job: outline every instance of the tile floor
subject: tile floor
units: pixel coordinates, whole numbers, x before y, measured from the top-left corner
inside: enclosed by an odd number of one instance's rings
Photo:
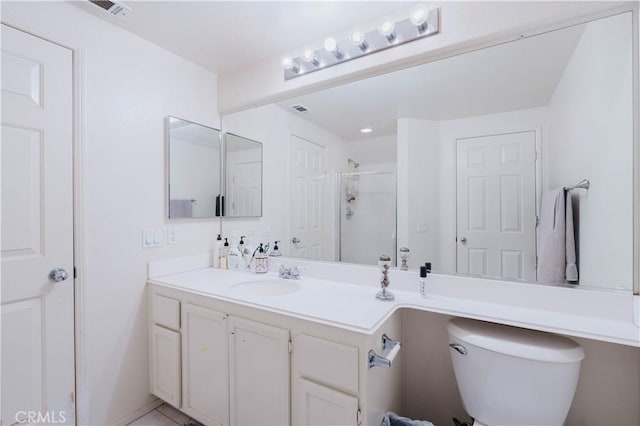
[[[129,424],[129,426],[202,426],[202,424],[192,419],[183,413],[171,406],[166,404],[163,404],[156,409],[148,413]]]

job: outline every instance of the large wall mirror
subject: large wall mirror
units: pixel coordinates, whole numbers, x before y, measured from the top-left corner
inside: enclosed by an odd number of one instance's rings
[[[175,117],[167,117],[168,153],[169,175],[168,196],[168,217],[172,219],[201,218],[211,218],[216,216],[216,203],[220,204],[221,172],[221,143],[219,130]]]
[[[265,204],[261,221],[223,224],[223,233],[256,231],[262,239],[282,240],[281,249],[287,255],[318,259],[374,264],[381,253],[398,257],[400,247],[409,248],[409,266],[414,268],[426,261],[432,262],[434,272],[523,281],[630,290],[633,285],[633,158],[634,154],[633,39],[631,13],[623,13],[409,68],[222,117],[225,130],[265,141]]]

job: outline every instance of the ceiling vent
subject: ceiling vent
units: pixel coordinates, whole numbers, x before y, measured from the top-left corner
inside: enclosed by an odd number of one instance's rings
[[[131,8],[120,3],[116,1],[106,0],[88,0],[93,4],[108,12],[108,13],[121,19],[123,19],[131,12]]]
[[[297,105],[293,105],[290,107],[297,111],[303,113],[308,111],[308,109],[307,108],[300,104],[295,104]]]

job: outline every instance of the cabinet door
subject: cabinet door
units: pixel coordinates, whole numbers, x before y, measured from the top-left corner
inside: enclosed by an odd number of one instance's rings
[[[168,403],[178,408],[180,407],[180,333],[166,329],[157,325],[153,325],[151,336],[151,392],[158,397]]]
[[[229,425],[228,408],[228,353],[227,316],[223,313],[184,303],[182,313],[183,395],[182,411],[197,420],[208,425]]]
[[[330,426],[334,425],[339,426],[354,425],[358,425],[358,399],[355,397],[325,386],[320,385],[304,379],[300,379],[299,384],[300,398],[298,398],[299,407],[298,412],[299,418],[295,422],[296,425],[313,426]]]
[[[289,425],[289,404],[290,392],[289,331],[242,319],[229,317],[230,340],[230,419],[232,425]]]

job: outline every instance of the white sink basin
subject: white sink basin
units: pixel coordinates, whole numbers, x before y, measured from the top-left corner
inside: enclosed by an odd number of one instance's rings
[[[300,289],[300,285],[294,281],[280,279],[282,280],[268,280],[260,281],[260,280],[244,282],[233,285],[230,289],[232,293],[239,295],[256,296],[276,296],[294,293]]]

